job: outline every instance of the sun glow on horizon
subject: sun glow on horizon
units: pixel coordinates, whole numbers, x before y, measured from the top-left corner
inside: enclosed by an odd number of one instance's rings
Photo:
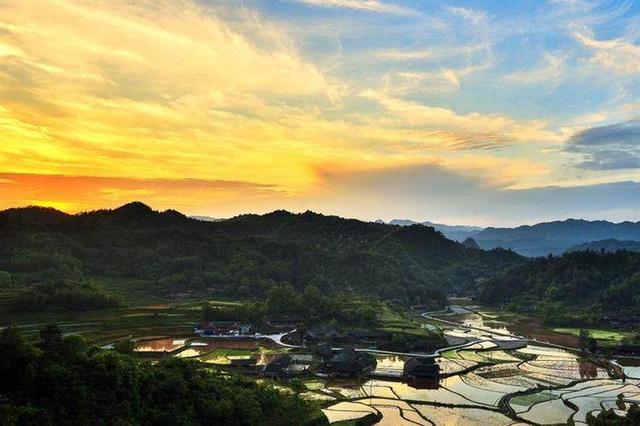
[[[623,215],[597,202],[597,193],[640,179],[640,154],[630,143],[640,132],[640,80],[638,34],[627,29],[638,15],[636,6],[593,25],[588,30],[575,24],[605,12],[594,7],[579,9],[560,3],[534,7],[477,3],[473,8],[426,3],[380,2],[375,8],[297,1],[254,2],[249,4],[188,1],[145,3],[56,0],[48,2],[7,1],[0,3],[0,208],[37,204],[74,212],[115,206],[139,199],[156,207],[220,216],[285,208],[296,211],[310,209],[366,219],[408,217],[469,223],[507,223],[545,218],[550,212],[537,210],[553,188],[575,188],[575,214],[612,217]],[[505,41],[525,44],[540,39],[530,50],[505,45]],[[608,130],[627,139],[613,140],[600,135]],[[498,203],[510,204],[521,210],[491,208]],[[551,32],[562,44],[539,38]],[[637,207],[632,201],[625,201],[625,212]],[[617,24],[605,28],[608,19]]]

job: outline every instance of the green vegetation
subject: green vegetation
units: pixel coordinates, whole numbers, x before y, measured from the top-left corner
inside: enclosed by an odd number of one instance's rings
[[[202,319],[206,321],[241,321],[250,323],[263,331],[269,330],[269,319],[282,319],[293,318],[299,330],[305,330],[307,326],[331,323],[333,327],[359,327],[370,328],[376,324],[377,313],[383,309],[384,304],[371,297],[361,297],[348,293],[336,293],[326,297],[316,286],[309,286],[299,295],[291,285],[274,287],[269,290],[267,298],[264,302],[257,301],[241,303],[218,305],[204,304],[202,308]]]
[[[281,392],[268,385],[259,384],[249,379],[215,373],[195,362],[171,358],[155,364],[143,362],[114,351],[107,351],[87,346],[83,339],[77,336],[63,338],[60,330],[54,325],[41,330],[39,342],[35,345],[28,344],[14,327],[10,327],[0,331],[0,423],[4,425],[121,424],[190,425],[203,424],[254,425],[293,425],[305,418],[305,424],[317,425],[326,424],[326,419],[317,406],[304,401],[294,394]]]
[[[629,407],[626,416],[618,416],[613,409],[602,411],[596,415],[588,413],[586,418],[588,426],[635,426],[640,425],[640,406],[636,403],[632,403]]]
[[[441,330],[435,331],[431,331],[424,327],[422,323],[417,321],[404,309],[384,304],[379,311],[380,313],[377,317],[375,325],[375,329],[392,334],[392,340],[387,349],[399,351],[410,351],[418,348],[424,350],[427,348],[434,349],[444,346],[446,342]]]
[[[45,310],[58,308],[62,309],[80,311],[101,309],[119,306],[120,302],[95,285],[89,282],[76,282],[68,280],[48,280],[43,283],[35,284],[19,290],[8,300],[9,309],[18,312],[27,312]]]
[[[442,351],[441,356],[447,359],[455,360],[459,360],[463,359],[459,353],[458,350],[449,350],[444,352],[443,353]]]
[[[590,337],[596,339],[600,344],[607,345],[620,343],[623,339],[631,337],[631,333],[627,332],[608,330],[599,329],[595,328],[588,328],[584,330],[586,330],[589,334]],[[553,331],[558,333],[569,334],[575,336],[579,336],[581,329],[577,328],[554,328]]]
[[[395,309],[388,305],[382,305],[380,314],[377,319],[378,329],[384,331],[395,334],[411,336],[431,336],[433,333],[424,328],[421,323],[412,318],[403,309]]]
[[[77,296],[78,304],[66,293],[62,303],[58,297],[38,297],[31,309],[93,309],[113,306],[112,299],[98,300],[100,287],[111,296],[129,302],[143,296],[146,302],[152,298],[162,300],[210,295],[241,299],[266,299],[274,288],[293,288],[303,304],[307,302],[306,288],[316,288],[325,296],[339,293],[366,294],[403,303],[424,303],[436,308],[445,305],[444,289],[451,290],[469,288],[476,279],[523,260],[518,255],[506,250],[483,251],[467,249],[458,243],[448,240],[430,227],[420,226],[400,227],[324,216],[309,212],[299,214],[277,211],[263,216],[247,215],[224,221],[207,222],[190,219],[174,211],[159,213],[140,203],[133,203],[111,211],[100,211],[72,216],[51,209],[39,208],[13,209],[0,212],[0,295],[0,306],[6,309],[14,303],[15,294],[22,291],[46,294],[51,283],[64,282],[71,294]]]
[[[542,391],[538,392],[532,393],[527,393],[513,397],[510,402],[517,405],[525,406],[529,406],[557,398],[557,396],[552,393],[548,391]]]
[[[619,327],[631,326],[637,323],[637,317],[640,313],[640,253],[626,252],[604,253],[584,251],[568,253],[558,257],[552,256],[536,259],[497,274],[490,279],[483,281],[478,291],[478,300],[483,303],[497,305],[505,305],[510,310],[534,313],[542,316],[547,324],[561,327],[590,326],[601,324],[607,324]]]

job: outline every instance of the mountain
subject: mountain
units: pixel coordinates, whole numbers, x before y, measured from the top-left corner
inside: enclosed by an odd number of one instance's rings
[[[406,219],[393,219],[388,224],[404,226],[419,225],[429,226],[440,232],[448,238],[455,241],[461,242],[470,237],[471,237],[483,229],[479,227],[459,225],[449,225],[434,223],[428,221],[422,222],[417,222]]]
[[[474,249],[480,249],[480,247],[477,243],[473,238],[470,237],[466,239],[461,243],[464,247]]]
[[[433,301],[444,303],[444,291],[464,290],[472,286],[474,280],[523,261],[516,253],[501,249],[489,251],[471,250],[426,226],[398,226],[364,222],[308,212],[295,214],[280,210],[264,215],[244,215],[218,222],[194,220],[172,210],[158,212],[141,203],[132,203],[116,209],[69,215],[50,209],[37,208],[13,209],[0,212],[0,271],[6,271],[13,286],[31,291],[20,300],[24,303],[40,299],[61,305],[80,296],[86,307],[113,304],[91,282],[105,283],[104,290],[110,291],[109,282],[142,284],[144,294],[163,295],[184,291],[210,292],[237,297],[263,297],[273,285],[290,284],[299,292],[312,284],[325,293],[349,291],[414,303]],[[66,286],[62,295],[56,293],[62,283]]]
[[[615,239],[609,239],[605,240],[602,240],[579,244],[571,247],[566,252],[591,250],[592,251],[596,251],[615,252],[619,250],[637,251],[640,252],[640,241],[623,241]]]
[[[501,272],[482,282],[478,291],[478,302],[495,305],[508,304],[510,309],[521,311],[532,311],[545,317],[548,323],[556,325],[577,325],[606,324],[610,327],[616,325],[626,325],[636,328],[640,317],[640,253],[620,251],[613,253],[604,253],[589,251],[568,252],[559,257],[555,256],[540,257]]]
[[[563,221],[557,221],[537,224],[532,226],[527,225],[514,228],[497,228],[489,227],[473,235],[474,240],[484,249],[490,249],[498,247],[510,248],[520,254],[532,257],[563,253],[570,248],[576,245],[592,241],[608,239],[631,240],[640,240],[640,222],[631,222],[613,223],[606,221],[592,221],[570,219]]]

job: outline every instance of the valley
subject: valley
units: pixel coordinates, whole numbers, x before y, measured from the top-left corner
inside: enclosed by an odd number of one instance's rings
[[[138,359],[165,360],[173,357],[197,362],[222,374],[243,375],[306,400],[320,407],[331,424],[344,425],[360,421],[374,421],[384,425],[407,424],[554,424],[572,421],[576,424],[587,424],[587,417],[613,406],[622,415],[640,398],[640,370],[627,360],[580,352],[578,339],[565,330],[560,333],[525,315],[480,306],[454,305],[436,312],[418,312],[386,307],[376,315],[374,323],[393,321],[403,327],[416,323],[442,334],[445,340],[442,347],[431,353],[407,353],[379,350],[361,342],[352,342],[353,346],[374,356],[377,366],[370,372],[352,377],[334,377],[318,373],[319,357],[312,344],[303,347],[293,333],[282,332],[277,340],[267,334],[242,337],[208,337],[195,335],[193,327],[202,317],[202,300],[170,302],[130,307],[109,311],[57,316],[55,320],[65,335],[81,335],[88,342],[107,348],[119,341],[131,339],[134,344],[132,354]],[[408,383],[403,376],[405,361],[416,356],[432,357],[439,367],[439,378]],[[33,317],[15,316],[11,319],[26,337],[35,338],[38,331],[51,317],[37,315]],[[306,368],[284,375],[265,376],[266,366],[284,356],[290,356]],[[212,307],[239,306],[243,301],[210,301]],[[593,333],[604,345],[611,335]],[[453,299],[454,303],[471,303],[469,299]]]

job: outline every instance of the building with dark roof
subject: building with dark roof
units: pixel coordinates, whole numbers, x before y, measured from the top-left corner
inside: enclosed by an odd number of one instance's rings
[[[350,377],[365,374],[375,369],[377,362],[374,356],[367,353],[356,351],[352,348],[341,350],[322,365],[322,369],[328,374],[335,376]]]
[[[263,375],[267,377],[276,378],[286,376],[288,373],[288,369],[292,362],[292,357],[288,355],[283,355],[278,357],[268,364],[263,368]]]
[[[406,379],[418,378],[439,379],[440,368],[433,358],[417,357],[412,357],[405,361],[403,371],[403,377]]]

